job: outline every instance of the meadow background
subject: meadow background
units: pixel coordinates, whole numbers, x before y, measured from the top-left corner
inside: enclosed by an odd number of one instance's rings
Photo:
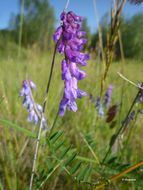
[[[33,189],[54,190],[59,189],[74,190],[98,188],[98,184],[106,183],[104,189],[127,190],[143,190],[143,167],[141,166],[118,179],[110,183],[109,178],[123,171],[137,163],[143,160],[143,115],[139,112],[142,108],[141,103],[136,103],[133,108],[136,113],[134,118],[119,136],[104,164],[101,163],[111,143],[111,139],[122,125],[138,91],[137,88],[121,78],[116,72],[120,72],[130,80],[137,84],[143,82],[143,13],[139,10],[143,10],[143,4],[131,5],[127,1],[119,19],[120,24],[115,32],[117,40],[112,51],[113,55],[107,77],[105,81],[101,99],[104,111],[104,117],[100,116],[95,106],[97,96],[101,96],[101,83],[104,71],[105,61],[102,56],[102,50],[105,54],[108,48],[107,43],[110,32],[111,25],[111,21],[114,17],[116,12],[114,2],[110,1],[91,1],[88,0],[76,2],[71,0],[68,10],[76,11],[77,14],[85,17],[83,24],[83,28],[87,33],[87,38],[88,42],[83,51],[90,53],[90,59],[87,66],[83,68],[87,72],[87,76],[83,81],[79,82],[79,87],[89,93],[88,96],[77,101],[78,109],[76,113],[67,110],[63,118],[57,116],[58,106],[63,93],[63,82],[61,79],[61,62],[63,57],[57,53],[46,109],[45,114],[48,122],[48,126],[54,126],[52,132],[43,131],[42,134],[36,167]],[[52,37],[55,29],[60,23],[59,16],[66,2],[62,1],[34,0],[21,0],[12,2],[19,8],[17,12],[13,14],[9,14],[9,20],[6,27],[1,20],[0,38],[0,190],[28,190],[37,133],[39,126],[27,122],[27,110],[22,107],[22,99],[19,95],[22,83],[25,78],[31,79],[37,86],[37,90],[34,94],[34,98],[41,104],[43,103],[44,95],[47,82],[50,72],[50,67],[54,49],[54,44]],[[110,84],[113,86],[113,92],[111,100],[110,107],[115,106],[117,110],[115,116],[111,122],[107,122],[109,111],[105,108],[104,103],[105,92]],[[101,34],[103,49],[101,45],[100,36]],[[0,1],[1,8],[5,4]],[[102,16],[100,12],[102,8],[104,11]],[[126,15],[133,12],[130,16]]]

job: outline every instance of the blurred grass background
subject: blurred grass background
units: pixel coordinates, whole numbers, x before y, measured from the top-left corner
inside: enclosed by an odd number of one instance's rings
[[[19,93],[21,86],[21,84],[27,73],[30,79],[32,79],[37,85],[37,90],[34,96],[37,102],[41,103],[43,100],[43,96],[50,69],[51,55],[38,53],[31,50],[27,52],[27,57],[21,59],[13,58],[1,59],[0,82],[0,96],[4,98],[0,105],[1,118],[6,119],[15,123],[22,127],[36,132],[38,130],[38,126],[34,126],[26,121],[27,113],[21,104],[23,100],[19,97]],[[112,130],[106,122],[106,118],[99,118],[97,110],[95,108],[95,101],[91,102],[88,95],[81,100],[77,101],[78,107],[77,113],[74,113],[67,111],[64,118],[58,118],[56,123],[55,130],[64,130],[64,138],[77,149],[80,155],[92,158],[92,155],[86,147],[78,132],[79,130],[85,135],[89,133],[94,137],[96,147],[95,151],[98,156],[99,160],[103,158],[111,137],[119,126],[126,114],[137,92],[137,88],[124,81],[125,85],[123,95],[123,107],[120,121],[119,118],[116,125]],[[31,170],[31,160],[33,155],[33,151],[34,140],[29,140],[27,146],[21,154],[21,152],[24,145],[28,138],[24,134],[6,127],[1,124],[1,130],[0,137],[1,135],[0,153],[1,183],[5,184],[4,189],[28,189],[27,185]],[[46,112],[45,114],[48,119],[48,125],[52,125],[55,117],[63,91],[63,84],[60,78],[60,64],[62,57],[58,55],[56,59],[50,90]],[[141,141],[143,132],[142,125],[143,124],[142,115],[140,115],[137,120],[135,126],[132,122],[130,127],[134,127],[132,135],[127,147],[121,157],[121,163],[136,163],[142,156],[143,151],[142,140]],[[87,78],[79,84],[80,87],[89,93],[93,95],[94,99],[99,96],[101,75],[100,70],[100,65],[92,57],[86,68]],[[117,104],[116,105],[120,106],[121,91],[123,83],[123,79],[116,73],[121,70],[122,64],[121,62],[114,62],[111,66],[107,81],[107,85],[112,83],[113,87],[113,97],[112,95],[111,105]],[[142,62],[139,62],[131,60],[127,60],[124,64],[124,72],[129,79],[137,82],[142,80]],[[56,177],[58,189],[63,189],[63,187],[70,190],[69,185],[73,190],[74,186],[78,189],[85,188],[75,184],[71,184],[71,180],[65,176],[59,175],[52,178],[47,184],[51,189]],[[38,168],[45,167],[45,160],[48,155],[45,155],[45,151],[48,152],[47,148],[41,147],[39,152],[40,162],[38,162]],[[124,137],[126,140],[128,133],[128,129]],[[121,188],[126,186],[122,183]],[[120,188],[120,183],[116,186]],[[132,189],[136,186],[132,185]],[[118,153],[120,156],[121,152]]]

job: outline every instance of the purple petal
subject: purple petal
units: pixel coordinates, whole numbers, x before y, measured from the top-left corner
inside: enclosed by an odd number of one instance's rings
[[[30,79],[29,82],[31,89],[34,89],[32,90],[36,89],[36,86]]]
[[[87,93],[79,89],[77,89],[77,96],[78,98],[82,98],[82,96],[87,96]]]
[[[70,80],[71,79],[71,75],[69,70],[68,65],[64,59],[62,62],[62,80]]]
[[[86,34],[86,32],[82,31],[78,31],[77,33],[77,37],[80,38],[85,36]]]
[[[39,119],[36,113],[35,112],[34,117],[33,119],[35,124],[37,124],[39,120]]]
[[[78,80],[81,80],[86,77],[86,73],[83,71],[79,69],[78,68],[76,64],[76,63],[71,62],[70,67],[71,74]]]
[[[34,110],[33,110],[29,112],[28,119],[29,122],[32,122],[35,114]]]
[[[59,114],[60,116],[64,116],[66,109],[66,107],[68,103],[68,99],[64,98],[63,98],[60,103],[59,110]]]
[[[79,16],[78,16],[74,13],[71,11],[67,13],[73,17],[75,21],[83,21],[83,17]]]
[[[74,112],[78,111],[77,110],[77,105],[75,101],[73,101],[68,104],[68,108]]]
[[[100,104],[99,110],[98,111],[100,116],[103,117],[104,115],[104,113],[102,105]]]
[[[62,34],[63,30],[61,26],[59,27],[58,27],[53,36],[53,40],[56,42],[59,40]]]
[[[41,105],[37,104],[36,106],[38,111],[41,112],[43,111],[43,109]]]
[[[65,48],[64,42],[62,41],[61,40],[58,46],[58,52],[62,54],[64,54]]]

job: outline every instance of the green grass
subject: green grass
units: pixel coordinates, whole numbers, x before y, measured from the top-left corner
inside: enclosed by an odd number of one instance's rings
[[[52,56],[51,54],[41,54],[37,52],[27,50],[26,55],[20,59],[7,56],[6,58],[1,57],[0,68],[0,96],[3,98],[0,104],[0,187],[1,189],[14,190],[24,190],[28,189],[29,182],[31,171],[33,155],[34,151],[35,139],[29,137],[31,133],[36,134],[38,127],[27,122],[27,112],[22,106],[22,99],[19,95],[20,88],[23,80],[27,77],[37,84],[37,90],[34,95],[36,101],[42,104],[49,73]],[[65,116],[62,118],[58,118],[53,132],[56,131],[62,130],[64,135],[62,135],[61,140],[66,140],[66,144],[70,144],[77,150],[78,155],[77,159],[86,158],[86,162],[90,162],[90,159],[96,161],[92,153],[81,136],[81,134],[86,137],[92,136],[94,143],[94,152],[99,160],[102,160],[108,148],[109,142],[111,137],[120,126],[130,107],[137,92],[136,88],[118,76],[117,72],[121,70],[124,67],[124,74],[128,79],[133,81],[136,83],[142,81],[143,63],[129,60],[125,62],[123,67],[121,62],[112,63],[105,85],[105,91],[109,84],[113,84],[113,95],[111,105],[116,104],[120,109],[121,95],[123,99],[123,105],[120,115],[117,115],[117,122],[115,127],[111,129],[105,118],[100,118],[95,108],[95,102],[91,102],[88,96],[77,101],[78,107],[77,114],[67,110]],[[133,121],[121,137],[119,146],[114,147],[114,156],[118,156],[117,161],[119,165],[126,164],[132,165],[141,160],[143,153],[143,143],[142,141],[143,131],[142,127],[143,123],[142,115],[139,115],[136,121]],[[58,108],[59,103],[63,92],[63,82],[60,77],[60,63],[62,59],[61,55],[56,57],[54,70],[45,114],[48,120],[48,125],[51,126],[54,121]],[[97,63],[93,58],[88,63],[87,67],[83,68],[87,74],[87,78],[80,82],[79,83],[80,88],[93,95],[94,99],[99,96],[101,79],[101,63]],[[64,172],[63,169],[58,168],[53,174],[43,187],[43,190],[46,189],[91,189],[91,187],[87,185],[83,185],[73,181],[73,179]],[[54,160],[47,145],[43,142],[40,148],[37,164],[36,180],[43,171],[46,172],[51,166]],[[91,177],[96,183],[99,176],[109,177],[120,171],[114,161],[112,164],[112,170],[105,167],[103,171],[97,163],[92,162],[93,172]],[[127,189],[129,184],[131,190],[137,189],[141,189],[143,184],[140,179],[135,182],[123,183],[121,180],[114,184],[112,188]],[[17,125],[30,131],[21,130],[8,126],[3,122],[1,120],[8,120]],[[124,146],[126,141],[128,138],[128,144]],[[130,138],[127,137],[131,130]],[[139,109],[136,105],[135,110]],[[137,175],[133,173],[134,178]],[[126,176],[130,177],[130,174]]]

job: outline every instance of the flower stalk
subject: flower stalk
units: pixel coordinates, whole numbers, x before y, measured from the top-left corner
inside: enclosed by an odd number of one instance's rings
[[[58,42],[57,42],[55,46],[54,53],[53,52],[53,57],[51,66],[49,78],[47,84],[45,95],[45,97],[43,105],[43,110],[41,118],[41,120],[38,133],[36,141],[36,145],[35,150],[33,161],[32,170],[30,182],[29,190],[32,190],[34,175],[36,166],[36,162],[38,153],[39,145],[40,141],[41,133],[43,126],[43,121],[45,109],[46,109],[47,97],[49,90],[51,82],[53,71],[55,60],[56,53]]]

